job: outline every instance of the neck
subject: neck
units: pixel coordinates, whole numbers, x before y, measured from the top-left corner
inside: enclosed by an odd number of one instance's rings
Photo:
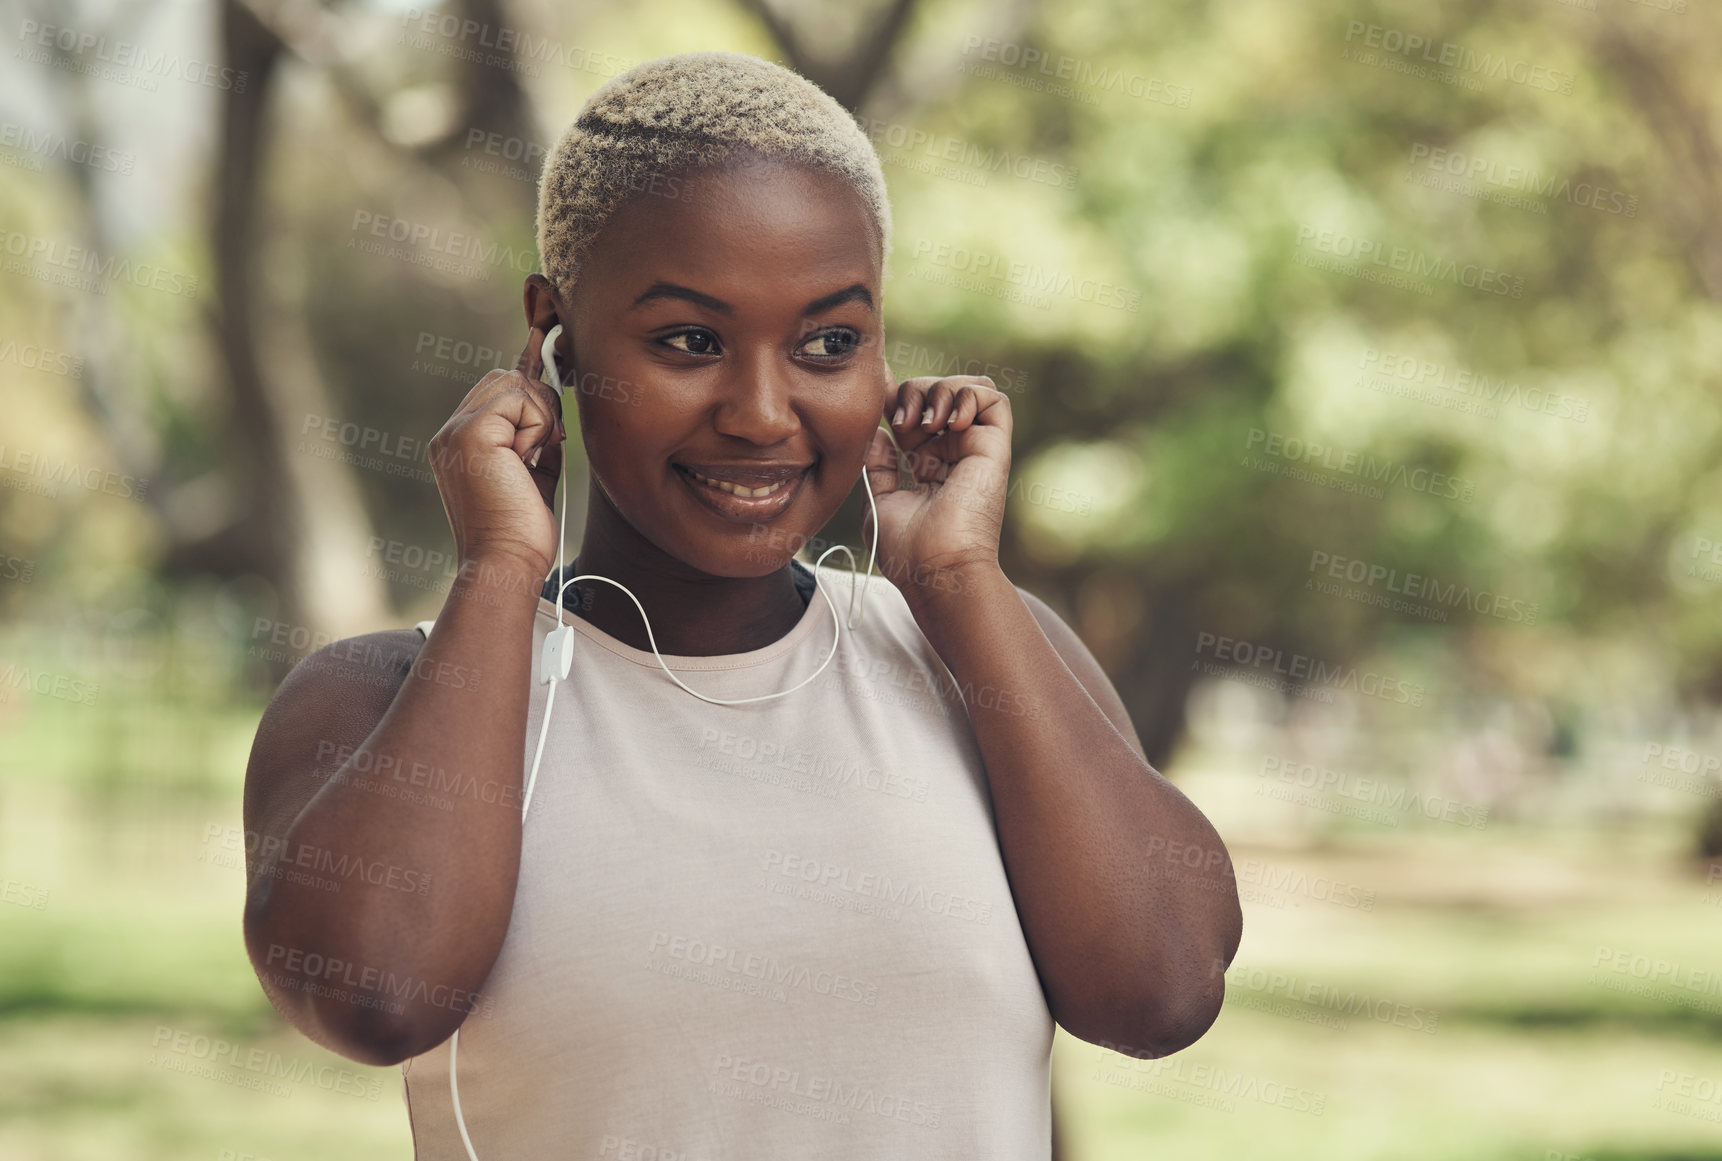
[[[572,575],[590,573],[610,578],[631,590],[650,619],[652,635],[649,639],[639,609],[623,590],[602,581],[584,580],[569,587],[568,601],[585,621],[630,647],[651,653],[654,638],[659,654],[683,656],[715,656],[756,651],[778,641],[793,629],[807,610],[795,588],[790,564],[762,577],[731,578],[704,573],[671,556],[643,537],[610,504],[596,485],[589,490],[587,520]]]

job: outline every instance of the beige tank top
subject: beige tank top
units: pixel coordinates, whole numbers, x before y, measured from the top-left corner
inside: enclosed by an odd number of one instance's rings
[[[834,1157],[850,1161],[1047,1161],[1050,1155],[1049,1057],[1054,1027],[1019,924],[996,839],[984,770],[961,696],[897,588],[874,575],[860,626],[842,630],[836,654],[817,678],[784,697],[734,707],[703,702],[673,684],[651,652],[633,649],[567,612],[576,634],[571,677],[559,689],[525,829],[515,905],[501,954],[459,1036],[457,1081],[463,1115],[478,1161],[566,1158],[585,1161],[745,1161]],[[797,625],[779,641],[751,653],[664,659],[682,681],[707,696],[735,699],[783,690],[812,674],[831,647],[834,625],[825,597],[816,591]],[[448,1041],[402,1065],[417,1161],[466,1161],[450,1098]],[[851,574],[817,567],[817,583],[847,617]],[[548,688],[534,680],[524,761],[536,748]],[[541,599],[534,635],[539,643],[557,623],[557,606]]]

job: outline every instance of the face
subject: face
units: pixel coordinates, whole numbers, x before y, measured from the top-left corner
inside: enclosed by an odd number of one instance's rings
[[[863,459],[892,385],[883,359],[878,235],[865,202],[843,179],[775,162],[750,162],[661,184],[661,195],[640,195],[616,210],[592,246],[571,301],[561,308],[584,446],[600,501],[663,553],[706,574],[748,578],[782,568],[861,483]]]
[[[582,436],[599,499],[662,552],[707,575],[757,577],[782,568],[799,547],[818,532],[860,481],[865,453],[893,387],[882,354],[881,254],[874,222],[859,194],[840,178],[779,163],[753,162],[664,184],[665,196],[639,195],[617,211],[599,232],[565,314]]]

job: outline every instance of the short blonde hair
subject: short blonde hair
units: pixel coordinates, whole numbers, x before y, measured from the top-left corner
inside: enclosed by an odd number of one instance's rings
[[[548,156],[538,185],[537,242],[545,274],[567,302],[598,230],[626,200],[648,190],[674,196],[678,179],[693,171],[752,156],[780,160],[843,177],[856,189],[875,218],[884,258],[890,251],[891,217],[882,169],[872,144],[855,119],[836,100],[802,76],[771,62],[740,53],[709,51],[680,54],[646,61],[605,84],[591,96]]]

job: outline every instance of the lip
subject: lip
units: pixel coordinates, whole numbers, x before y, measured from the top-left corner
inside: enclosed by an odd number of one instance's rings
[[[750,488],[767,486],[791,479],[805,472],[812,464],[787,461],[752,461],[728,464],[672,462],[672,466],[696,471],[703,475],[726,482]]]
[[[709,471],[706,466],[671,463],[676,475],[699,502],[719,516],[736,523],[753,524],[774,519],[789,508],[806,484],[812,465],[749,465],[745,468],[734,465],[711,465]],[[690,470],[747,487],[759,487],[785,481],[791,481],[768,497],[745,498],[702,483],[689,474]]]

